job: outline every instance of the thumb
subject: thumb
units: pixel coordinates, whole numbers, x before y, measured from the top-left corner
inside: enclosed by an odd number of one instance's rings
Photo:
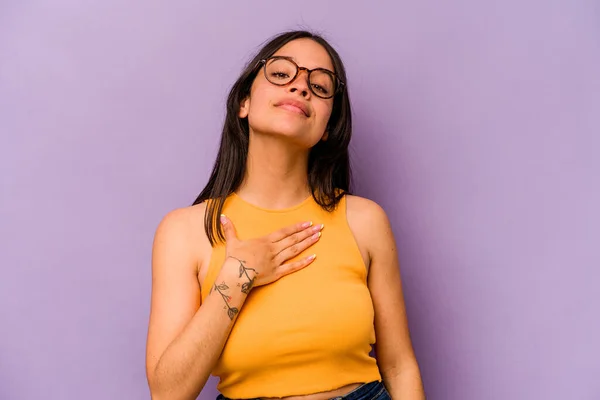
[[[222,214],[221,213],[220,218],[221,224],[223,228],[224,235],[227,242],[231,242],[232,241],[237,240],[237,235],[235,229],[232,222],[226,215]]]

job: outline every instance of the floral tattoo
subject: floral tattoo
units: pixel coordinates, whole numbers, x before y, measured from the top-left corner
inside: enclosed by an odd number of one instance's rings
[[[248,294],[252,288],[254,284],[256,277],[255,277],[258,273],[255,269],[246,267],[244,259],[243,261],[235,257],[229,256],[236,260],[240,263],[239,270],[239,278],[245,275],[248,280],[247,282],[243,283],[241,289],[242,293]],[[247,271],[253,271],[255,275],[251,278]]]
[[[239,278],[245,275],[248,281],[243,283],[241,286],[241,290],[243,294],[248,294],[254,285],[255,277],[258,273],[255,269],[251,268],[245,266],[245,261],[229,256],[236,260],[240,263],[239,272]],[[214,284],[209,293],[210,293],[214,290],[219,293],[224,300],[228,316],[232,321],[239,312],[238,308],[230,306],[230,304],[232,297],[224,293],[226,291],[230,288],[224,281],[219,284]],[[254,272],[254,276],[250,277],[248,271]],[[237,286],[240,286],[239,282]]]
[[[239,312],[238,308],[234,307],[231,307],[229,303],[232,299],[231,296],[228,296],[222,292],[230,288],[223,281],[220,285],[214,284],[213,289],[217,291],[222,297],[225,302],[225,303],[227,310],[228,315],[231,320],[233,320],[238,313]]]

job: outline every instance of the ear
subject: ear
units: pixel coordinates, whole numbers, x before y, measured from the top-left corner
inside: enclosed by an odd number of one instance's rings
[[[326,141],[328,138],[328,133],[329,133],[327,129],[321,139],[322,141]]]
[[[238,114],[239,118],[243,118],[242,119],[247,117],[249,112],[249,97],[247,97],[242,100]]]

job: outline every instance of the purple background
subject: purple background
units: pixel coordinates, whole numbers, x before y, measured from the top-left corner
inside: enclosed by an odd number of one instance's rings
[[[1,166],[0,399],[147,399],[144,354],[150,290],[150,253],[154,231],[161,217],[171,209],[190,204],[205,183],[216,153],[226,94],[243,65],[265,39],[282,30],[304,27],[322,31],[340,52],[347,66],[356,121],[353,149],[357,193],[377,200],[388,212],[398,240],[411,331],[429,399],[600,399],[600,331],[598,281],[600,229],[600,9],[597,1],[411,1],[379,3],[337,1],[269,2],[59,0],[52,2],[12,0],[0,3],[0,98]],[[213,378],[200,398],[211,399],[216,395]]]

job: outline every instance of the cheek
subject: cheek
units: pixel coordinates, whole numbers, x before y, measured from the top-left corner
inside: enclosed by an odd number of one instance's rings
[[[268,100],[256,97],[252,99],[250,104],[248,116],[248,122],[250,126],[256,129],[260,130],[264,130],[268,125],[270,119],[269,116],[269,105]]]
[[[249,111],[248,118],[249,123],[258,122],[263,119],[268,117],[269,111],[270,113],[271,104],[270,100],[273,96],[269,92],[268,88],[261,87],[261,85],[257,85],[251,94]]]
[[[315,110],[317,113],[318,118],[317,119],[317,125],[324,130],[325,130],[328,124],[332,111],[332,106],[328,104],[323,104],[322,107],[316,108],[315,106]]]

